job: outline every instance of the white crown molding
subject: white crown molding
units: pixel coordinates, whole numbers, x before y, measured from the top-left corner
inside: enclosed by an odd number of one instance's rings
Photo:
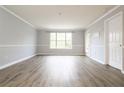
[[[70,32],[81,31],[85,31],[85,29],[81,28],[69,29],[56,29],[44,28],[40,29],[42,28],[38,28],[35,30],[39,31],[43,31],[52,32],[59,32],[57,31],[64,32]]]
[[[115,6],[115,7],[111,9],[106,13],[102,16],[97,19],[87,26],[87,29],[92,26],[92,25],[96,23],[106,16],[114,11],[120,7],[122,5],[119,5]]]
[[[6,11],[7,12],[14,16],[25,23],[34,28],[35,28],[34,25],[24,19],[18,15],[7,8],[5,6],[1,5],[0,6],[0,7]]]
[[[19,19],[32,27],[36,29],[36,28],[36,27],[29,22],[24,19],[18,15],[7,8],[2,5],[0,7],[11,14]],[[120,7],[120,5],[118,5],[116,6],[110,10],[102,16],[97,19],[90,24],[86,27],[87,29],[92,26],[92,25],[96,23],[103,18],[112,12]],[[72,29],[74,30],[70,29],[70,31],[79,30],[85,31],[85,29]],[[51,32],[51,29],[48,29],[44,28],[42,29],[37,29],[38,30],[48,30],[49,31],[50,30]],[[68,30],[67,28],[66,30]],[[55,30],[55,29],[54,28],[54,30]],[[58,29],[57,28],[57,30],[58,30]]]

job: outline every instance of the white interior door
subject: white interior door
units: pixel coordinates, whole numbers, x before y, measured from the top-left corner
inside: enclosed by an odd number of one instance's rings
[[[109,55],[108,62],[109,60],[109,65],[110,65],[116,68],[121,69],[122,69],[122,17],[121,13],[118,14],[110,18],[107,23],[108,31],[108,50],[109,54],[108,57]]]

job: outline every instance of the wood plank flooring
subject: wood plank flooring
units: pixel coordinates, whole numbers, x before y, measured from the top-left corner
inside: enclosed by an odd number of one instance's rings
[[[0,87],[124,87],[124,74],[123,74],[118,70],[109,66],[107,66],[100,64],[95,61],[84,56],[37,56],[30,59],[12,66],[2,70],[0,70]]]

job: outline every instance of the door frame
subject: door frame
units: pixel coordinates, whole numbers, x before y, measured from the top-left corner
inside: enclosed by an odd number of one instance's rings
[[[85,41],[87,43],[87,39],[88,39],[88,52],[86,52],[86,54],[89,58],[91,54],[90,54],[90,47],[89,47],[90,46],[89,44],[90,44],[90,32],[86,32],[85,36],[86,35]],[[87,46],[86,47],[87,48]],[[87,44],[86,45],[87,45]]]
[[[123,74],[124,72],[124,25],[123,27],[124,19],[124,13],[121,11],[112,16],[108,18],[104,21],[104,63],[107,65],[109,65],[109,48],[108,44],[109,44],[108,40],[109,36],[108,35],[109,33],[107,27],[108,29],[108,21],[109,21],[113,18],[117,16],[120,16],[121,14],[122,20],[122,43],[121,41],[122,45],[122,60],[121,69],[120,69]]]

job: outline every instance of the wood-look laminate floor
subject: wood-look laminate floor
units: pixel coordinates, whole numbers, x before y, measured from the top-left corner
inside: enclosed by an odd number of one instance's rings
[[[119,86],[123,87],[124,85],[124,75],[118,70],[109,66],[106,66],[98,63],[87,57],[83,56],[37,56],[30,59],[12,66],[7,68],[0,71],[0,86],[3,87],[46,87],[50,86],[49,87],[53,86],[58,87],[114,87],[119,87]]]

